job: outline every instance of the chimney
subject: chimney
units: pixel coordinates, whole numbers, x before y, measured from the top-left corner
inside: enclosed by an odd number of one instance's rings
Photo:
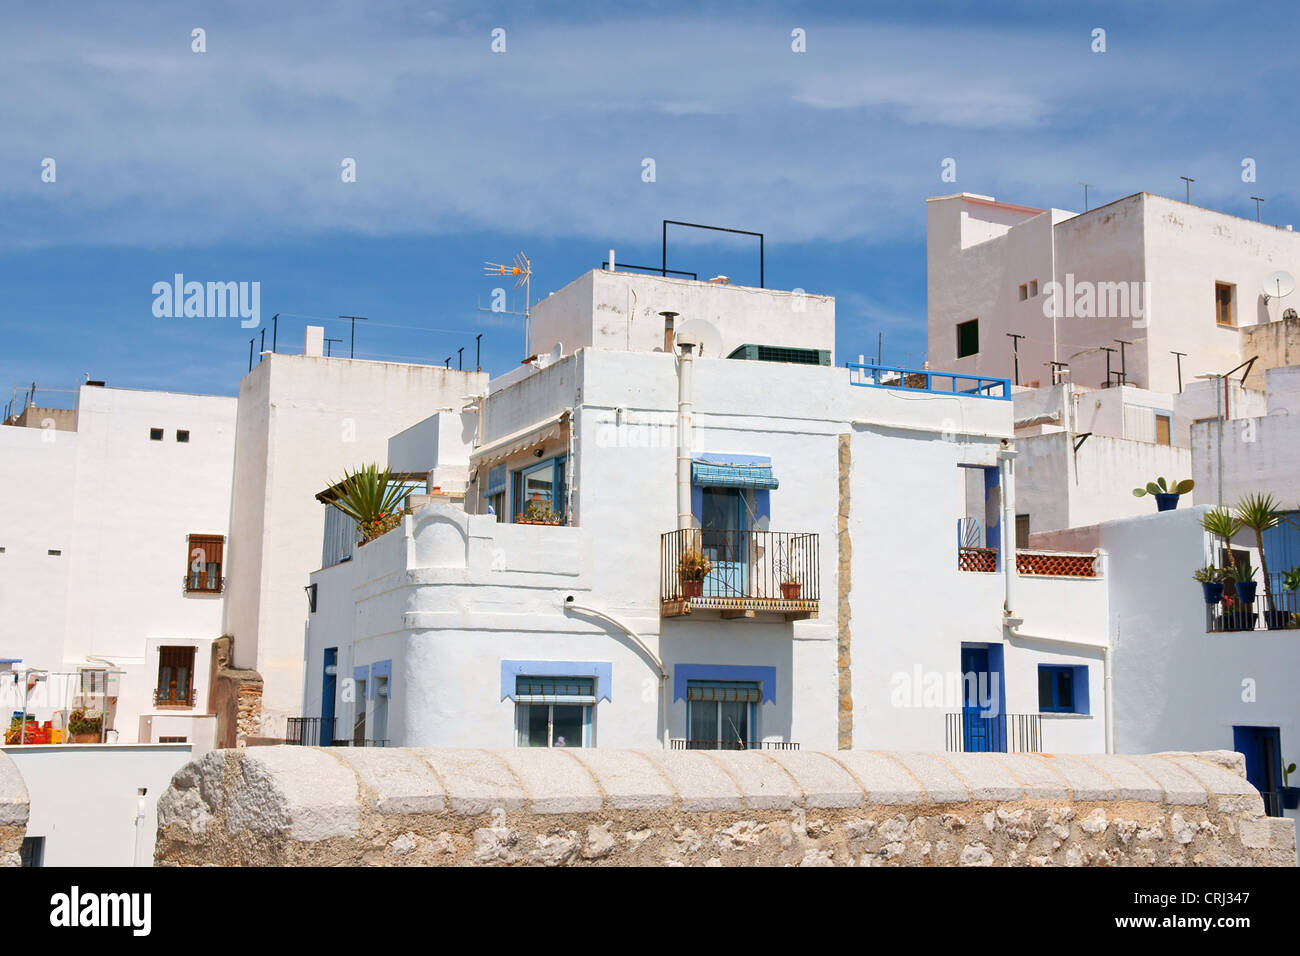
[[[324,328],[320,326],[310,326],[306,327],[304,346],[304,356],[322,357],[324,353]]]
[[[669,354],[674,354],[674,331],[675,319],[679,314],[671,311],[665,311],[660,313],[664,318],[665,323],[664,332],[663,351]]]

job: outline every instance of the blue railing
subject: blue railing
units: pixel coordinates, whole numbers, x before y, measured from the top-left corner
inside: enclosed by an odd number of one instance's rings
[[[963,395],[1000,400],[1011,400],[1010,379],[861,363],[845,363],[849,370],[851,384],[866,387],[915,390],[941,394]]]

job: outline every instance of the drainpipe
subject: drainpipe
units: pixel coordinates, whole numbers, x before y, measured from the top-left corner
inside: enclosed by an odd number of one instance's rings
[[[135,839],[133,865],[137,867],[142,866],[141,855],[145,840],[145,828],[146,822],[145,799],[147,792],[147,788],[138,788],[137,812],[135,819]]]
[[[1013,595],[1014,580],[1017,575],[1015,552],[1015,517],[1013,460],[1019,454],[1005,438],[1003,446],[998,453],[1000,478],[1002,513],[1001,527],[1001,556],[1005,590],[1004,613],[1010,615],[1014,606]]]
[[[577,604],[573,595],[567,595],[561,609],[582,613],[606,622],[624,633],[632,640],[653,663],[661,682],[660,698],[663,727],[662,743],[665,750],[670,749],[670,735],[668,718],[669,702],[669,676],[659,656],[653,652],[630,626],[606,612],[589,606]]]
[[[677,528],[689,529],[692,525],[690,482],[691,460],[691,436],[693,404],[693,344],[684,342],[680,344],[678,418],[677,491],[678,520]]]

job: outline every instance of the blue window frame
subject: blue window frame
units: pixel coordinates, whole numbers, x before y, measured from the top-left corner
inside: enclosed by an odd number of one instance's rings
[[[516,678],[514,698],[516,702],[516,747],[592,747],[592,712],[596,703],[596,678],[584,676],[520,675]]]
[[[751,749],[760,739],[758,728],[758,705],[762,698],[761,684],[757,681],[691,680],[687,682],[688,711],[687,749]]]
[[[1087,665],[1039,665],[1038,671],[1039,685],[1039,711],[1046,713],[1066,713],[1089,714]]]
[[[565,489],[567,456],[560,455],[537,463],[526,468],[518,469],[513,472],[512,491],[512,521],[522,514],[531,502],[551,509],[564,519],[566,493]]]

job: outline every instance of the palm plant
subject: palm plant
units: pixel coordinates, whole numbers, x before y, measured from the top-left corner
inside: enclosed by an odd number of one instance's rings
[[[1263,533],[1278,526],[1286,518],[1275,499],[1270,495],[1251,494],[1242,499],[1236,506],[1234,513],[1241,526],[1254,532],[1261,563],[1266,603],[1270,614],[1275,611],[1266,557],[1263,542]]]
[[[351,473],[345,471],[344,478],[333,486],[336,495],[332,504],[345,514],[357,521],[364,542],[392,528],[392,520],[402,499],[408,494],[407,488],[393,477],[391,469],[386,467],[381,471],[373,462]]]
[[[1231,551],[1231,539],[1241,530],[1242,524],[1227,508],[1220,507],[1209,510],[1201,519],[1201,525],[1204,530],[1213,536],[1221,539],[1223,551],[1228,555],[1226,563],[1230,569],[1232,564]]]

